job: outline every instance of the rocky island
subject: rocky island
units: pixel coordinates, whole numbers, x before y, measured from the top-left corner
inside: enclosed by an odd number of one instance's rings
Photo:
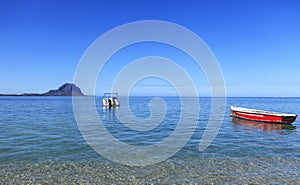
[[[32,93],[14,94],[0,94],[0,96],[84,96],[84,95],[81,91],[81,89],[74,84],[70,83],[65,83],[57,89],[55,90],[50,90],[47,92],[41,94],[37,93]]]

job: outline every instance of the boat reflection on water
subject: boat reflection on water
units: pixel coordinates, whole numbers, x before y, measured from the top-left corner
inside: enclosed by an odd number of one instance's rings
[[[99,116],[100,118],[103,122],[104,123],[118,122],[116,115],[116,111],[117,112],[119,111],[119,107],[108,107],[102,106],[102,110],[98,110]]]
[[[115,113],[119,110],[119,107],[108,107],[102,106],[102,116],[111,116],[115,117]]]
[[[104,112],[108,112],[115,111],[119,110],[119,107],[110,107],[102,106],[103,113]]]
[[[231,122],[234,124],[244,126],[250,128],[256,129],[264,131],[268,131],[285,130],[295,130],[296,128],[297,127],[291,124],[287,124],[269,123],[261,122],[257,121],[253,121],[236,118],[231,118]]]

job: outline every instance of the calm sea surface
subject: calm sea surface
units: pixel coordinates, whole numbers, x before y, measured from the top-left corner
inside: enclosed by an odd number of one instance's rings
[[[290,126],[274,124],[255,123],[241,120],[232,120],[229,116],[229,105],[233,105],[273,111],[300,114],[300,98],[227,98],[226,114],[224,120],[217,136],[211,145],[204,151],[198,150],[201,137],[205,129],[209,118],[211,105],[210,98],[199,98],[200,104],[200,115],[197,127],[188,143],[172,157],[162,162],[147,166],[126,166],[107,160],[92,149],[83,138],[74,117],[71,97],[0,97],[0,184],[41,183],[64,183],[131,184],[186,184],[190,183],[203,184],[211,183],[224,184],[266,183],[271,184],[300,184],[300,123],[299,119]],[[180,99],[175,97],[163,97],[167,108],[165,118],[159,126],[149,131],[135,131],[121,124],[116,117],[116,113],[122,113],[122,98],[120,99],[121,107],[117,109],[103,109],[101,105],[101,98],[97,97],[96,102],[99,116],[107,130],[116,138],[125,143],[138,146],[146,146],[161,142],[169,136],[174,130],[180,117]],[[144,119],[150,116],[149,105],[151,97],[131,97],[130,106],[133,113],[137,118]]]

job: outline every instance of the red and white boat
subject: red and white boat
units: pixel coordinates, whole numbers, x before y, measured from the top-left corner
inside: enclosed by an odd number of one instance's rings
[[[297,115],[295,114],[290,114],[274,112],[265,111],[239,107],[234,106],[230,106],[231,111],[231,115],[234,117],[248,120],[266,122],[272,123],[289,124],[295,121],[297,117]]]

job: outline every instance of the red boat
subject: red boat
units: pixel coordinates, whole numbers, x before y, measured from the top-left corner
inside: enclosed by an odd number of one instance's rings
[[[289,124],[295,121],[297,117],[297,115],[295,114],[290,114],[274,112],[270,112],[261,110],[257,110],[253,109],[238,107],[234,106],[230,106],[231,111],[231,115],[234,117],[248,120],[264,122],[275,123],[285,124]]]

